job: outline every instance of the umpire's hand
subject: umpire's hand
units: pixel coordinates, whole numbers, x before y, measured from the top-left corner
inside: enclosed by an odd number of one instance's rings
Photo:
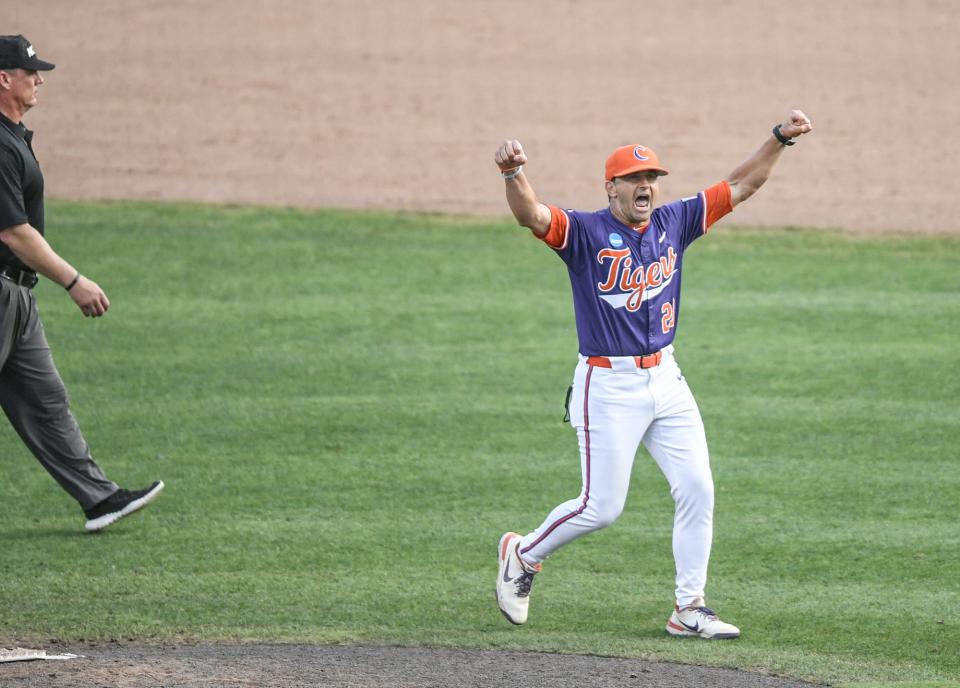
[[[103,290],[94,282],[81,275],[74,286],[69,290],[69,294],[86,317],[98,317],[104,315],[110,306],[110,302]]]

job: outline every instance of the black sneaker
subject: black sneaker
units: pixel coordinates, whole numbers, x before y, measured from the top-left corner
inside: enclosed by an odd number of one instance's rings
[[[129,491],[122,488],[90,509],[84,511],[88,520],[85,525],[86,531],[93,532],[101,530],[123,517],[135,512],[152,502],[164,487],[164,482],[156,481],[146,488],[138,491]]]

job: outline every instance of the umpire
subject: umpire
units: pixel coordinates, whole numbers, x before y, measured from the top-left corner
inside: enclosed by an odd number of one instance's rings
[[[31,43],[21,35],[0,37],[0,406],[23,441],[53,478],[81,505],[87,518],[86,531],[96,532],[150,503],[164,487],[161,480],[140,491],[126,491],[107,478],[93,458],[69,407],[66,389],[52,359],[32,290],[38,279],[37,272],[63,286],[85,316],[100,317],[111,305],[104,291],[56,253],[44,238],[43,177],[32,148],[33,133],[21,123],[23,115],[37,103],[38,89],[45,82],[42,73],[54,69],[54,64],[38,59]]]

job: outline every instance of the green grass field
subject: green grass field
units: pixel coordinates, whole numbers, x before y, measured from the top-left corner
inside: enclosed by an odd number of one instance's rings
[[[960,682],[960,496],[957,339],[960,320],[960,237],[867,238],[812,231],[749,231],[718,227],[687,254],[677,356],[700,404],[710,443],[718,497],[708,602],[745,631],[739,642],[682,641],[667,637],[662,628],[672,603],[671,502],[664,480],[647,454],[638,456],[626,512],[615,525],[557,553],[536,581],[529,624],[515,629],[501,618],[493,597],[496,543],[503,530],[532,530],[555,504],[580,490],[575,433],[560,420],[577,350],[567,276],[561,261],[509,222],[471,218],[123,203],[52,203],[48,206],[48,234],[54,246],[106,289],[114,305],[103,320],[85,320],[60,288],[45,281],[37,290],[49,338],[85,435],[109,476],[131,488],[162,477],[168,488],[151,509],[96,536],[85,535],[81,511],[32,458],[6,423],[0,431],[0,645],[55,639],[244,640],[456,646],[629,656],[760,670],[837,684],[946,687]]]

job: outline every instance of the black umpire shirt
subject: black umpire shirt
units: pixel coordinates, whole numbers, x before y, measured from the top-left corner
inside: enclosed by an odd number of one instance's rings
[[[43,234],[44,228],[43,177],[31,145],[33,133],[22,124],[15,124],[0,112],[0,230],[27,223]],[[29,269],[0,241],[0,265],[10,265],[22,270]]]

